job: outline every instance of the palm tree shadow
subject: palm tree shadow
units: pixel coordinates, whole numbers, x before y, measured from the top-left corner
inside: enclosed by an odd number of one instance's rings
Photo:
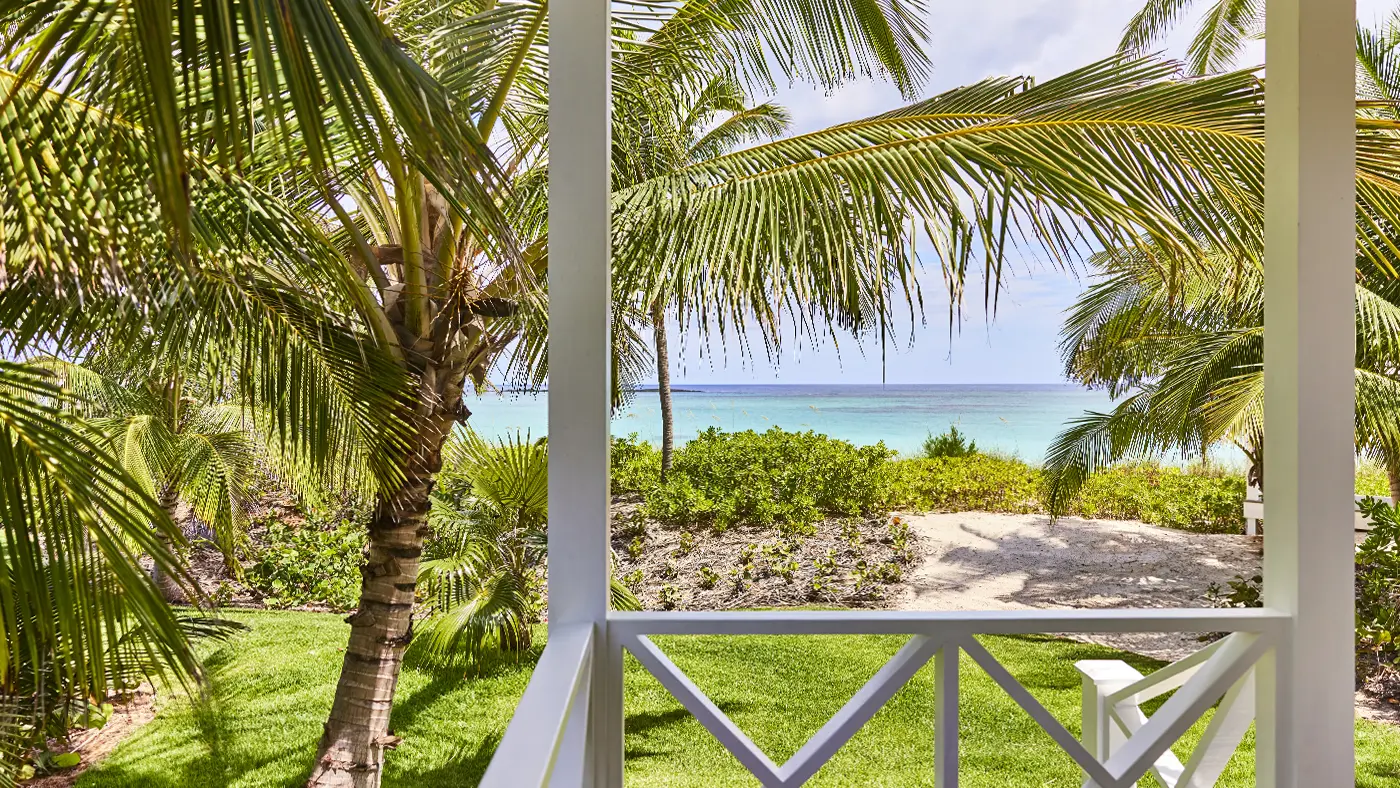
[[[385,783],[386,787],[400,786],[416,788],[428,785],[441,785],[462,786],[477,785],[483,776],[500,742],[501,734],[494,732],[483,739],[470,753],[464,748],[460,757],[435,767],[421,770],[401,771],[394,769],[386,776]]]

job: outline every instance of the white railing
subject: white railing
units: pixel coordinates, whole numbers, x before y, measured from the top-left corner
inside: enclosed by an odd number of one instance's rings
[[[584,761],[583,750],[587,744],[578,733],[586,735],[585,725],[570,726],[568,721],[585,719],[590,685],[590,670],[594,649],[594,627],[585,623],[553,628],[528,685],[480,783],[481,788],[549,788],[557,765],[561,775],[570,775],[562,784],[576,783]]]
[[[621,730],[586,730],[588,716],[587,697],[591,650],[604,659],[620,681],[622,650],[631,653],[766,788],[794,788],[807,782],[925,663],[934,662],[936,692],[931,769],[940,788],[958,785],[958,662],[964,653],[979,666],[1084,770],[1086,788],[1130,788],[1149,771],[1167,788],[1202,788],[1213,785],[1255,716],[1253,668],[1265,653],[1284,646],[1289,617],[1268,609],[1164,610],[1060,610],[961,612],[848,611],[680,612],[613,613],[608,617],[605,652],[586,629],[571,627],[553,636],[482,784],[488,788],[591,786],[615,788],[621,769],[602,769],[581,757],[584,744],[621,758]],[[909,641],[791,758],[779,765],[758,747],[651,641],[656,635],[908,635]],[[1083,742],[1054,718],[976,638],[980,635],[1107,633],[1116,632],[1225,632],[1225,638],[1146,677],[1119,661],[1090,661],[1077,664],[1085,679]],[[1218,701],[1221,705],[1186,765],[1169,748]],[[1140,708],[1141,702],[1175,691],[1150,718]]]
[[[1150,722],[1140,704],[1177,689],[1196,694],[1198,704],[1203,698],[1208,707],[1218,685],[1232,681],[1204,734],[1185,765],[1169,748],[1161,753],[1149,769],[1163,788],[1206,788],[1215,785],[1254,719],[1255,683],[1250,656],[1258,645],[1259,635],[1237,633],[1147,676],[1120,660],[1089,660],[1075,664],[1083,676],[1083,702],[1082,733],[1084,746],[1097,761],[1110,763]],[[1200,689],[1188,689],[1194,680]],[[1164,715],[1165,707],[1153,717]]]

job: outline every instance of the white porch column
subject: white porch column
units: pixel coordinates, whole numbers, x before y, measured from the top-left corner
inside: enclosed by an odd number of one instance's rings
[[[549,5],[550,244],[549,289],[549,624],[593,623],[596,627],[587,714],[570,724],[585,724],[582,785],[609,788],[622,784],[621,658],[607,638],[609,549],[610,267],[610,9],[608,0],[558,0]]]
[[[1267,0],[1267,105],[1265,439],[1265,604],[1293,615],[1294,624],[1285,648],[1262,665],[1259,719],[1259,786],[1282,788],[1340,788],[1354,784],[1353,716],[1354,560],[1352,531],[1354,354],[1354,0]]]

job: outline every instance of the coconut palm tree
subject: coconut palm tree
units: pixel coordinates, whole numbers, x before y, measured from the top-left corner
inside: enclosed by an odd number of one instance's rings
[[[1066,318],[1061,347],[1069,377],[1127,398],[1111,413],[1092,413],[1072,422],[1047,451],[1046,466],[1052,510],[1062,509],[1089,474],[1123,457],[1173,451],[1202,458],[1210,445],[1222,439],[1236,444],[1250,461],[1250,481],[1262,486],[1264,427],[1262,417],[1263,276],[1257,247],[1210,247],[1197,266],[1162,268],[1138,250],[1113,250],[1095,259],[1100,281],[1082,296]],[[1357,351],[1356,434],[1358,450],[1375,458],[1387,470],[1393,499],[1400,502],[1400,293],[1395,282],[1400,261],[1379,247],[1397,234],[1393,225],[1369,225],[1363,208],[1358,221]],[[1400,111],[1394,100],[1400,93],[1400,14],[1378,29],[1358,28],[1358,152],[1363,168],[1393,155],[1400,136]],[[1369,189],[1369,176],[1359,175],[1359,189]]]
[[[9,0],[0,11],[17,41],[12,95],[0,116],[20,153],[1,161],[8,259],[42,274],[127,258],[160,276],[86,281],[99,310],[77,310],[79,290],[55,288],[52,277],[25,275],[26,299],[0,292],[5,325],[51,325],[130,336],[131,312],[173,349],[222,343],[237,396],[272,413],[277,437],[311,462],[360,444],[377,486],[365,575],[341,678],[311,779],[313,785],[377,785],[398,670],[410,637],[419,550],[445,443],[466,413],[461,396],[500,363],[535,381],[547,373],[541,331],[549,248],[545,221],[544,74],[545,6],[538,2],[434,4],[226,3],[86,6],[60,14],[49,2]],[[717,156],[614,190],[614,251],[619,312],[672,292],[699,321],[771,331],[889,318],[894,298],[917,299],[915,233],[924,234],[956,297],[971,270],[983,266],[993,279],[1018,248],[1040,248],[1067,262],[1097,246],[1152,246],[1164,259],[1193,260],[1205,242],[1251,248],[1262,206],[1262,109],[1259,85],[1249,73],[1176,83],[1174,63],[1114,58],[1053,80],[991,79],[890,113]],[[916,8],[902,4],[689,0],[670,7],[619,8],[615,72],[687,76],[696,60],[727,63],[745,84],[806,78],[828,87],[860,74],[914,80],[923,68]],[[1392,226],[1400,205],[1382,162],[1362,161],[1377,174],[1359,190],[1359,206],[1376,226]],[[93,193],[79,176],[111,178],[113,188]],[[49,243],[69,236],[93,239],[91,246]]]
[[[1262,37],[1264,30],[1264,0],[1215,0],[1202,19],[1188,49],[1186,64],[1190,74],[1197,75],[1218,72],[1234,67],[1247,42]],[[1146,51],[1163,39],[1196,5],[1195,0],[1149,0],[1126,26],[1119,48],[1124,53],[1138,53]]]
[[[623,189],[730,152],[746,143],[776,139],[786,131],[791,120],[785,109],[771,102],[752,104],[742,83],[730,73],[715,73],[714,63],[694,62],[697,74],[685,80],[658,80],[651,74],[638,74],[644,85],[627,84],[619,93],[618,122],[614,124],[614,188]],[[686,316],[675,292],[661,292],[644,308],[652,333],[662,430],[661,453],[661,479],[663,483],[671,468],[674,449],[674,420],[670,374],[668,315]]]
[[[1175,451],[1187,457],[1204,457],[1210,446],[1225,440],[1238,446],[1250,461],[1250,481],[1263,486],[1263,414],[1263,271],[1230,253],[1213,253],[1199,265],[1171,271],[1136,253],[1107,252],[1095,258],[1096,283],[1081,296],[1066,317],[1061,343],[1067,376],[1125,399],[1110,413],[1089,413],[1071,422],[1046,451],[1045,468],[1051,511],[1062,511],[1090,474],[1118,460]],[[1356,435],[1358,450],[1374,455],[1389,472],[1393,496],[1400,498],[1400,283],[1392,270],[1378,270],[1361,260],[1357,294]]]

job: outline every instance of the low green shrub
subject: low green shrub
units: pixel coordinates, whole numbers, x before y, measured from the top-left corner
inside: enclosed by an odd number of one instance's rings
[[[349,520],[328,521],[309,519],[298,527],[277,519],[267,521],[264,532],[253,549],[252,562],[245,570],[245,579],[249,586],[264,595],[264,604],[272,609],[310,605],[323,605],[336,610],[349,610],[355,608],[359,597],[366,531],[363,525]]]
[[[976,441],[967,441],[962,433],[957,429],[956,425],[951,425],[946,433],[936,436],[930,432],[923,444],[923,454],[926,459],[934,459],[942,457],[964,457],[977,454]]]
[[[711,427],[677,451],[668,483],[655,486],[646,493],[645,513],[656,520],[681,524],[707,524],[721,530],[742,523],[799,531],[823,517],[870,514],[883,505],[888,495],[893,453],[882,444],[862,447],[812,432],[788,432],[776,427],[761,434],[753,431],[727,433]],[[624,449],[628,456],[622,463],[625,480],[615,486],[636,485],[650,461],[629,442]],[[618,473],[619,461],[614,461],[614,473]]]
[[[984,455],[902,460],[892,463],[893,479],[889,500],[893,508],[924,511],[967,511],[974,510],[1011,513],[1029,513],[1038,511],[1039,472],[1021,461]]]
[[[1356,643],[1355,648],[1356,682],[1377,696],[1390,699],[1400,697],[1400,637],[1400,521],[1394,508],[1384,500],[1374,499],[1361,503],[1361,509],[1372,521],[1373,529],[1356,551],[1355,578]],[[1214,583],[1207,591],[1207,603],[1217,607],[1262,607],[1263,576],[1244,577],[1238,574],[1228,583],[1228,592]]]
[[[1072,514],[1091,518],[1130,519],[1185,530],[1213,533],[1239,533],[1243,528],[1242,510],[1246,487],[1243,477],[1206,471],[1188,471],[1175,467],[1142,463],[1115,467],[1092,475],[1072,504]]]
[[[1092,476],[1066,514],[1093,518],[1130,519],[1181,529],[1220,533],[1236,533],[1243,529],[1242,510],[1245,487],[1244,479],[1222,473],[1183,470],[1175,467],[1143,463],[1115,467]],[[1044,513],[1041,471],[1019,460],[984,455],[896,461],[889,503],[895,508],[914,510]]]
[[[1355,493],[1359,495],[1365,495],[1386,498],[1390,497],[1390,488],[1386,473],[1375,461],[1363,460],[1357,463]]]
[[[640,438],[636,432],[624,437],[613,437],[610,456],[611,489],[615,493],[644,493],[656,487],[660,479],[661,457],[660,450]]]

